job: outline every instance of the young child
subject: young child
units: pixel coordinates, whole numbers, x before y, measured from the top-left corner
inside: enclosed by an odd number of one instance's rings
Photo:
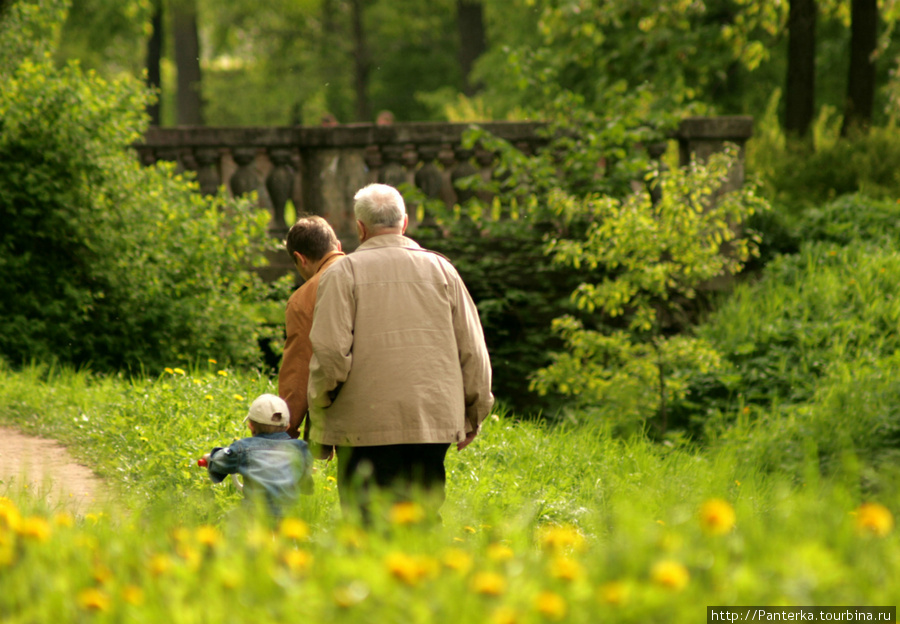
[[[245,419],[252,436],[238,440],[226,448],[217,447],[204,456],[212,482],[219,483],[229,474],[240,474],[243,478],[245,502],[256,505],[261,498],[274,518],[281,518],[282,506],[296,502],[298,492],[312,494],[312,458],[305,442],[291,438],[287,432],[290,422],[289,407],[280,397],[270,394],[263,394],[254,400]]]

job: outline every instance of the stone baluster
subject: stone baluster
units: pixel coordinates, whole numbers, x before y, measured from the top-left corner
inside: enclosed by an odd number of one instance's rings
[[[442,199],[443,183],[443,176],[435,161],[439,150],[439,146],[429,145],[422,145],[419,150],[423,164],[416,172],[414,178],[416,186],[430,199]],[[437,223],[434,215],[426,204],[421,225],[425,227],[435,227]]]
[[[179,173],[184,170],[178,158],[179,152],[177,148],[165,146],[156,149],[155,153],[156,161],[163,161],[175,163],[175,171]]]
[[[404,156],[404,147],[399,145],[384,145],[381,150],[381,154],[385,162],[384,167],[380,170],[379,182],[396,187],[407,182],[407,172],[402,163]]]
[[[452,208],[457,202],[457,195],[453,185],[452,174],[456,160],[452,145],[445,143],[440,146],[437,156],[437,160],[440,165],[442,176],[442,189],[441,196],[444,203],[448,208]]]
[[[366,185],[380,181],[381,169],[384,163],[381,151],[377,145],[370,145],[365,148],[364,158],[366,165]]]
[[[479,172],[485,183],[490,183],[494,176],[494,163],[496,159],[496,155],[491,151],[487,150],[480,146],[476,146],[474,156],[479,168]],[[492,206],[494,195],[491,191],[478,191],[476,196],[487,206]],[[501,215],[501,219],[509,216],[509,208],[504,206]]]
[[[230,182],[231,191],[236,198],[258,190],[259,185],[259,181],[253,166],[256,155],[256,148],[238,147],[232,149],[232,156],[238,168],[231,177]]]
[[[458,203],[464,207],[469,201],[477,196],[475,191],[471,189],[458,188],[457,183],[459,180],[480,174],[480,170],[472,163],[472,158],[474,154],[474,150],[457,146],[455,154],[457,164],[451,174],[451,180],[456,193]]]
[[[272,205],[273,220],[270,226],[270,233],[279,238],[283,238],[289,228],[285,221],[285,207],[288,199],[292,198],[295,172],[291,166],[292,153],[288,148],[271,148],[268,153],[273,166],[266,180],[266,185]]]
[[[197,164],[197,179],[202,195],[215,195],[218,191],[220,184],[219,166],[220,156],[218,148],[195,148],[193,152],[194,158]]]
[[[157,162],[157,158],[154,149],[149,147],[138,147],[139,160],[143,166],[148,167],[153,165]]]

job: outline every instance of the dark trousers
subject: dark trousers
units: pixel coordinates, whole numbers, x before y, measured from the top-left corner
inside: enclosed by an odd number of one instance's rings
[[[409,444],[355,447],[337,446],[338,489],[342,507],[345,513],[357,510],[366,524],[371,521],[371,504],[373,490],[377,490],[388,497],[390,502],[408,501],[421,494],[421,501],[430,520],[439,520],[438,510],[445,500],[446,475],[444,460],[450,445],[446,443],[433,444]]]

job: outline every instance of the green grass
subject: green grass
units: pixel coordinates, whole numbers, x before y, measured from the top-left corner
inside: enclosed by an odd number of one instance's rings
[[[864,468],[846,445],[841,468],[824,477],[811,459],[800,476],[774,469],[725,440],[703,450],[612,438],[602,426],[519,421],[500,410],[469,449],[448,455],[449,485],[441,529],[385,522],[366,532],[340,518],[333,464],[318,463],[315,492],[289,514],[310,531],[290,538],[242,514],[232,485],[212,485],[194,461],[211,447],[244,435],[241,422],[251,399],[274,386],[268,378],[220,370],[213,362],[185,371],[162,372],[158,377],[124,379],[38,366],[17,373],[0,368],[0,424],[59,439],[107,479],[114,499],[81,518],[47,504],[13,484],[0,485],[0,534],[0,612],[8,622],[87,621],[248,621],[289,621],[302,616],[313,621],[370,622],[553,622],[565,608],[564,621],[693,622],[704,619],[706,605],[895,605],[900,594],[900,543],[896,529],[880,536],[858,530],[860,503],[872,500],[897,513],[898,480],[885,472],[880,490],[866,490]],[[707,532],[699,514],[705,502],[720,498],[736,515],[735,526],[719,536]],[[9,525],[14,504],[19,520]],[[837,393],[821,400],[838,402]]]

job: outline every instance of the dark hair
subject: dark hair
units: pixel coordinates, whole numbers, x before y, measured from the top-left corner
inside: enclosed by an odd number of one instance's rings
[[[324,218],[313,215],[308,216],[301,216],[289,230],[285,243],[288,252],[292,259],[295,251],[314,261],[319,260],[329,252],[338,248],[338,240],[332,228]]]
[[[286,431],[289,426],[289,422],[282,425],[274,424],[266,424],[253,421],[254,435],[276,433]]]

